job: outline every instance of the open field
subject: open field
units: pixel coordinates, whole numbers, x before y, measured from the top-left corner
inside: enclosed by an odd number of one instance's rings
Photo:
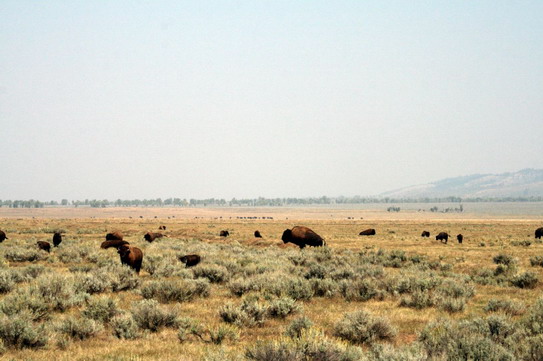
[[[98,208],[0,209],[0,227],[10,237],[0,245],[0,337],[4,339],[2,359],[55,360],[275,360],[298,359],[293,350],[326,348],[327,359],[397,359],[405,360],[452,359],[453,351],[478,359],[536,359],[543,354],[543,304],[536,304],[543,288],[543,268],[535,263],[543,254],[543,243],[534,239],[534,229],[543,226],[543,212],[537,212],[538,203],[507,212],[507,206],[498,204],[487,212],[451,214],[410,211],[389,213],[381,209],[333,208]],[[128,242],[144,251],[143,269],[138,277],[120,265],[115,249],[99,249],[106,232],[120,230]],[[301,250],[280,240],[284,229],[305,224],[326,239],[327,247]],[[378,327],[366,327],[369,336],[361,339],[341,330],[340,323],[346,313],[365,310],[375,319],[382,318]],[[50,241],[55,230],[65,231],[63,243],[48,254],[36,248],[36,241]],[[285,336],[288,327],[303,316],[314,325],[298,339]],[[202,264],[188,270],[176,258],[193,252],[202,255]],[[159,225],[166,225],[166,237],[149,244],[142,238],[147,231],[158,232]],[[483,334],[481,323],[499,324],[500,334]],[[162,308],[174,315],[161,326],[155,316]],[[477,347],[450,343],[456,338],[477,339]],[[442,230],[454,236],[446,245],[433,238]],[[376,228],[377,235],[363,238],[357,234],[367,228]],[[294,353],[280,359],[276,346]],[[494,313],[489,309],[500,301],[506,302]],[[431,232],[430,239],[419,237],[423,229]],[[219,230],[229,230],[230,237],[219,237]],[[456,242],[458,232],[466,237],[461,245]],[[436,325],[452,325],[449,329],[436,331]],[[254,239],[253,232],[258,229],[264,239]],[[450,336],[448,345],[438,334]],[[461,327],[464,320],[474,323]],[[364,334],[361,327],[354,334]],[[314,354],[307,359],[320,359]]]

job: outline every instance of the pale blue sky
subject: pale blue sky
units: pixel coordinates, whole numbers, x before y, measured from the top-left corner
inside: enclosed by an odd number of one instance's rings
[[[475,173],[497,173],[525,168],[543,168],[543,1],[33,1],[0,1],[0,199],[164,198],[253,197],[372,195],[399,187]]]

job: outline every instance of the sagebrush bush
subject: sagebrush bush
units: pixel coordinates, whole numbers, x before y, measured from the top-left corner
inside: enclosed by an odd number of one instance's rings
[[[174,328],[178,326],[178,319],[177,312],[164,307],[159,307],[157,300],[144,300],[135,304],[132,310],[132,316],[139,328],[153,332],[157,332],[160,328],[167,327]]]
[[[13,278],[12,272],[9,270],[1,270],[0,273],[0,294],[8,293],[12,290],[15,285]]]
[[[287,337],[279,339],[278,341],[258,342],[254,345],[247,348],[245,352],[245,356],[247,360],[262,361],[324,361],[328,360],[353,361],[357,361],[362,360],[362,352],[359,348],[347,345],[343,343],[333,341],[328,338],[320,331],[312,329],[303,330],[300,337],[294,338]]]
[[[436,304],[436,300],[432,293],[425,291],[417,290],[411,294],[405,295],[401,297],[400,302],[400,307],[406,307],[418,309],[422,309],[434,306]]]
[[[539,266],[543,267],[543,256],[535,256],[530,258],[530,262],[531,266]]]
[[[138,325],[131,314],[126,313],[122,313],[113,317],[110,322],[114,334],[117,338],[124,339],[135,339],[138,335]]]
[[[509,265],[516,263],[516,260],[510,255],[502,254],[500,254],[493,257],[493,259],[494,263],[498,264]]]
[[[485,307],[484,310],[486,312],[502,312],[511,315],[520,315],[525,312],[525,308],[524,304],[510,300],[504,299],[505,300],[491,299]]]
[[[35,261],[42,260],[48,257],[48,253],[38,250],[40,249],[28,248],[24,248],[19,246],[15,246],[5,250],[4,256],[7,260],[15,262],[31,262]]]
[[[395,336],[397,332],[395,328],[391,325],[387,319],[380,317],[376,317],[365,311],[361,310],[352,313],[344,314],[344,318],[335,324],[334,331],[335,335],[350,342],[360,344],[371,343],[378,340],[392,340]]]
[[[42,275],[29,285],[28,294],[34,296],[41,298],[42,302],[51,310],[62,312],[73,306],[81,304],[85,300],[88,295],[82,292],[76,288],[73,277],[60,274],[55,274],[51,275]]]
[[[243,300],[240,306],[236,306],[231,303],[228,303],[219,309],[219,315],[224,322],[236,324],[236,325],[250,327],[261,326],[264,322],[268,314],[268,307],[262,304],[256,300],[248,297],[247,299]]]
[[[299,304],[297,304],[295,300],[287,297],[284,297],[271,301],[268,307],[268,315],[273,318],[284,318],[291,314],[293,314],[301,312],[302,308]]]
[[[313,322],[307,317],[306,316],[302,316],[293,320],[288,326],[285,332],[285,335],[292,338],[296,337],[297,338],[301,337],[302,333],[303,330],[307,330],[313,326]]]
[[[0,338],[5,346],[19,349],[26,348],[40,348],[46,346],[48,339],[48,335],[43,324],[40,327],[33,324],[32,320],[24,315],[13,315],[8,317],[4,315],[5,316],[0,316]]]
[[[536,273],[532,272],[526,272],[516,276],[511,279],[511,284],[519,288],[535,288],[538,282],[538,276]]]
[[[367,301],[371,299],[377,299],[382,300],[385,296],[385,291],[381,289],[379,284],[375,281],[371,279],[361,279],[359,280],[351,281],[343,280],[339,282],[340,291],[341,295],[348,301]]]
[[[73,339],[84,340],[93,336],[94,336],[103,329],[101,325],[95,321],[91,319],[85,318],[78,318],[71,316],[63,320],[57,327],[57,331],[70,337]]]
[[[207,278],[210,282],[215,283],[220,283],[224,282],[228,280],[230,275],[226,267],[220,265],[214,264],[200,264],[193,268],[194,277],[199,278]]]
[[[184,302],[192,300],[195,297],[209,297],[210,287],[209,282],[205,279],[198,279],[196,280],[181,280],[173,281],[165,280],[148,282],[141,287],[141,293],[144,298],[148,299],[152,298],[157,300],[162,303],[175,302]]]
[[[314,296],[319,297],[334,297],[339,291],[339,286],[337,282],[331,279],[311,279],[311,285],[313,292]]]
[[[301,278],[296,278],[292,279],[288,279],[281,282],[281,295],[287,296],[295,300],[308,300],[312,298],[314,293],[311,282],[305,279]]]
[[[102,322],[108,322],[115,316],[120,313],[120,310],[116,300],[110,297],[95,297],[88,300],[86,308],[82,311],[82,315],[87,318],[97,321]]]

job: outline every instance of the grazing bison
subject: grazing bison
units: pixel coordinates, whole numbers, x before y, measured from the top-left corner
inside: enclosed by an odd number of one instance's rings
[[[153,242],[155,239],[164,237],[165,236],[161,233],[154,233],[148,232],[144,235],[144,239],[149,242]]]
[[[159,225],[159,230],[166,230],[166,226],[162,225],[160,227]],[[170,218],[169,216],[168,218]]]
[[[48,252],[49,254],[50,252],[51,246],[49,242],[43,241],[38,241],[37,244],[39,248],[40,249]]]
[[[117,231],[109,233],[106,234],[106,241],[123,240],[123,235],[121,232]]]
[[[0,242],[2,242],[6,239],[8,239],[8,238],[5,233],[4,231],[0,230]]]
[[[100,247],[103,249],[111,248],[112,247],[118,249],[120,246],[125,245],[129,245],[129,242],[122,240],[112,240],[110,241],[104,241],[101,245]]]
[[[430,232],[428,231],[423,231],[421,235],[421,237],[430,237]]]
[[[458,234],[457,236],[457,240],[459,244],[462,244],[463,240],[463,236],[462,234]]]
[[[323,238],[310,229],[306,227],[302,226],[296,226],[291,229],[287,229],[283,232],[282,239],[284,243],[292,243],[297,245],[301,248],[304,248],[306,246],[323,246],[326,244]]]
[[[367,229],[359,233],[360,236],[366,236],[375,235],[376,233],[375,229],[369,228],[371,229]]]
[[[186,255],[178,258],[179,260],[180,261],[184,263],[186,267],[191,267],[196,265],[201,262],[201,258],[200,256],[195,254],[190,254],[192,255]]]
[[[543,227],[536,229],[535,232],[535,238],[537,239],[541,239],[543,236]],[[0,241],[2,237],[3,236],[1,236],[3,232],[0,232]]]
[[[142,262],[143,256],[143,252],[139,248],[128,245],[123,245],[118,248],[118,253],[120,256],[121,263],[129,266],[135,270],[138,275],[139,273]]]
[[[226,230],[221,230],[219,235],[222,237],[226,237],[229,236],[229,232]]]
[[[441,242],[446,244],[448,241],[448,239],[449,235],[445,232],[441,232],[436,236],[436,240],[440,240]]]
[[[258,230],[257,229],[254,233],[254,237],[257,238],[262,238],[262,236]]]
[[[53,243],[54,247],[58,247],[59,245],[62,241],[62,236],[60,232],[55,232],[53,236]]]

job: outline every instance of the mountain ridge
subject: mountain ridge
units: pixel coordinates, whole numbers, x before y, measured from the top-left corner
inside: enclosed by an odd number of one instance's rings
[[[508,172],[497,174],[474,174],[463,176],[446,178],[431,183],[415,185],[401,188],[381,193],[379,197],[408,198],[438,198],[446,197],[475,198],[493,197],[497,198],[504,197],[536,197],[543,196],[543,169],[526,168],[515,172]]]

